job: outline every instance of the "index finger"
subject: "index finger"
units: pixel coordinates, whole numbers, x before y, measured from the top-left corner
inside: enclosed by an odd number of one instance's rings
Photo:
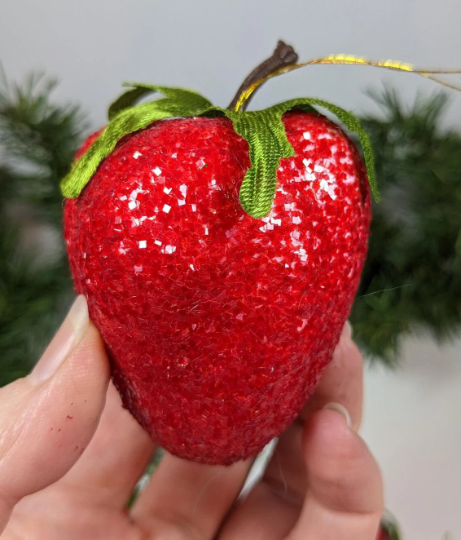
[[[307,469],[308,489],[302,512],[296,525],[286,540],[301,540],[308,536],[320,540],[329,540],[339,538],[343,540],[374,540],[377,534],[380,520],[383,510],[383,491],[381,475],[378,465],[364,442],[355,431],[348,426],[347,416],[333,410],[324,410],[314,414],[306,425],[303,435],[303,454]]]

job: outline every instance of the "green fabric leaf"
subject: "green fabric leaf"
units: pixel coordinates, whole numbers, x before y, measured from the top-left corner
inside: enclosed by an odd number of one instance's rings
[[[269,109],[276,110],[278,114],[282,115],[289,110],[315,105],[325,108],[334,114],[345,126],[350,131],[357,133],[363,152],[370,188],[376,202],[379,202],[380,198],[376,178],[374,156],[370,140],[366,132],[363,128],[359,119],[354,114],[326,101],[315,98],[298,98],[274,106]]]
[[[376,200],[379,200],[374,169],[374,161],[370,142],[358,119],[351,113],[325,101],[313,98],[305,98],[293,99],[261,111],[240,112],[214,107],[206,98],[195,92],[188,90],[140,84],[130,84],[131,89],[122,95],[109,109],[110,123],[97,140],[75,165],[61,185],[64,197],[77,197],[96,171],[101,161],[113,151],[118,141],[126,135],[145,128],[155,121],[173,117],[214,116],[225,115],[232,121],[235,131],[248,142],[251,166],[245,174],[240,190],[240,201],[245,211],[254,218],[262,218],[269,213],[276,193],[277,175],[280,159],[294,156],[294,150],[287,138],[282,120],[283,113],[296,108],[313,111],[312,105],[318,105],[334,113],[348,129],[357,133],[363,149],[371,190]],[[152,92],[160,92],[165,98],[152,102],[134,106],[139,99]]]
[[[82,190],[88,183],[103,159],[111,153],[120,139],[129,134],[145,128],[155,121],[167,118],[182,116],[194,116],[203,111],[195,108],[189,108],[190,102],[185,103],[166,98],[123,110],[115,116],[99,137],[82,157],[76,163],[70,172],[61,183],[61,190],[64,196],[70,198],[78,197]]]
[[[275,195],[277,179],[277,171],[281,158],[286,158],[294,155],[294,150],[287,138],[281,117],[269,108],[265,110],[245,112],[222,111],[232,120],[234,129],[237,133],[247,140],[249,147],[249,154],[251,166],[246,173],[241,186],[239,196],[242,206],[246,212],[256,219],[266,216],[270,211]]]
[[[212,103],[195,91],[179,88],[173,88],[137,83],[126,83],[123,85],[132,88],[120,96],[109,108],[108,115],[110,121],[121,111],[133,106],[143,98],[152,93],[158,92],[168,98],[179,101],[183,106],[193,110],[201,110],[212,107]]]
[[[144,97],[152,92],[152,90],[141,87],[137,87],[129,90],[124,93],[115,101],[111,104],[108,110],[108,116],[109,122],[120,112],[134,105]]]
[[[274,106],[264,110],[245,112],[238,112],[223,110],[224,114],[232,120],[235,131],[247,140],[249,145],[251,168],[247,171],[240,189],[240,201],[245,211],[253,217],[258,218],[266,216],[270,211],[276,193],[277,171],[281,158],[294,156],[294,151],[287,138],[282,120],[283,113],[296,108],[312,110],[312,105],[318,105],[334,113],[349,130],[357,133],[362,147],[370,185],[375,200],[379,202],[379,194],[376,181],[373,152],[368,136],[362,127],[358,118],[351,113],[331,103],[315,98],[297,98]]]

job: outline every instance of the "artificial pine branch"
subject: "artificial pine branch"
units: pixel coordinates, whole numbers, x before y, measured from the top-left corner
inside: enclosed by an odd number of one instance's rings
[[[365,117],[362,122],[370,137],[375,151],[378,182],[382,196],[382,203],[374,206],[370,249],[351,319],[354,325],[354,335],[369,356],[391,364],[398,359],[399,345],[403,336],[423,330],[429,332],[440,342],[460,334],[461,325],[461,135],[456,132],[443,132],[440,127],[448,101],[446,95],[438,94],[424,98],[419,96],[411,109],[407,111],[395,91],[388,88],[380,93],[370,93],[382,108],[385,118]]]
[[[23,86],[11,86],[4,84],[0,91],[0,147],[2,151],[2,165],[9,166],[9,173],[14,176],[11,183],[16,199],[34,205],[34,209],[40,213],[42,217],[57,224],[61,224],[61,214],[62,198],[59,187],[59,183],[69,170],[76,150],[82,139],[87,126],[79,107],[55,105],[51,100],[51,94],[57,84],[54,79],[47,79],[39,75],[30,75]]]
[[[40,256],[40,249],[24,249],[31,228],[46,226],[57,238],[62,239],[61,226],[62,199],[59,189],[59,181],[69,170],[76,150],[81,140],[85,126],[82,115],[77,107],[53,105],[50,95],[56,82],[32,75],[23,86],[9,87],[5,82],[0,88],[0,348],[0,387],[28,372],[54,333],[72,297],[72,286],[63,241],[59,240],[45,261]]]

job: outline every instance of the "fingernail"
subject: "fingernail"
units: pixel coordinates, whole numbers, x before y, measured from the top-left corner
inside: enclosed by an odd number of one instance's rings
[[[346,321],[341,332],[340,338],[334,353],[335,355],[340,354],[352,344],[352,327],[348,320]]]
[[[346,408],[341,404],[336,402],[331,402],[326,405],[322,408],[328,410],[332,410],[339,413],[345,417],[347,426],[350,428],[352,427],[352,420],[350,414]]]
[[[89,322],[88,310],[86,300],[84,296],[78,296],[61,326],[50,344],[29,376],[29,380],[34,384],[40,384],[47,380],[57,371],[71,351],[79,342],[87,329]]]
[[[342,334],[349,339],[351,339],[352,338],[353,330],[351,323],[347,320],[343,327]]]

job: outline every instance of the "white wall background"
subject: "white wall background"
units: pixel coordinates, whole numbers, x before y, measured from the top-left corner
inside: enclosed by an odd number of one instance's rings
[[[461,67],[461,0],[97,0],[0,0],[0,59],[9,78],[20,80],[31,69],[41,69],[62,79],[56,97],[82,103],[95,128],[104,122],[107,104],[120,93],[120,82],[126,80],[192,87],[219,105],[227,105],[243,78],[254,65],[271,53],[277,39],[282,38],[294,45],[303,59],[343,52],[375,59],[392,58],[430,67]],[[407,540],[440,540],[445,530],[450,530],[461,540],[461,404],[461,342],[439,349],[428,339],[419,339],[405,343],[402,368],[393,374],[376,367],[367,373],[366,413],[363,433],[380,461],[386,481],[388,506],[398,515]],[[436,90],[435,84],[412,75],[390,73],[368,68],[319,66],[298,71],[266,85],[254,101],[255,106],[265,106],[279,100],[308,95],[321,97],[357,111],[372,110],[375,106],[361,93],[366,87],[379,85],[384,80],[399,87],[409,103],[418,90],[429,92]],[[453,94],[453,103],[446,119],[447,125],[461,126],[461,95]]]

